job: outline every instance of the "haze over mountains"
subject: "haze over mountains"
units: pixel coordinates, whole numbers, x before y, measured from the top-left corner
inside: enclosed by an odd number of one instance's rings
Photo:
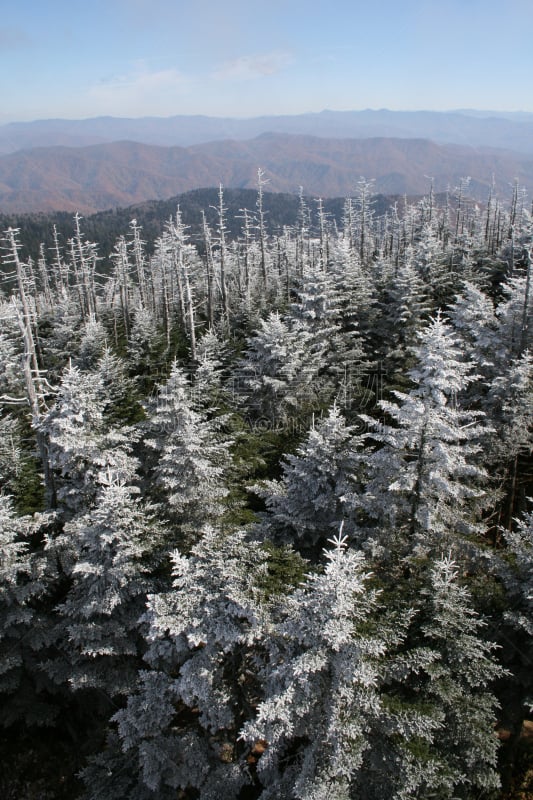
[[[62,145],[76,147],[126,140],[161,146],[187,146],[222,140],[248,140],[267,132],[317,136],[329,138],[364,138],[383,137],[406,138],[427,138],[436,142],[475,146],[499,147],[533,155],[533,113],[522,112],[458,111],[450,112],[370,110],[358,111],[326,111],[305,114],[256,117],[242,119],[187,115],[133,118],[102,117],[78,120],[53,119],[11,123],[0,126],[0,155],[35,147]]]
[[[484,201],[492,180],[500,196],[506,198],[515,180],[533,194],[533,113],[492,114],[488,112],[401,112],[371,110],[243,119],[227,119],[195,116],[129,119],[106,117],[83,120],[49,120],[1,125],[0,129],[0,212],[27,212],[61,210],[87,213],[151,199],[164,199],[192,189],[220,184],[238,189],[255,187],[258,166],[265,171],[270,191],[297,192],[302,186],[306,194],[327,197],[351,195],[360,176],[375,180],[375,191],[387,194],[421,194],[427,192],[431,175],[437,191],[455,188],[464,177],[470,177],[470,196]]]

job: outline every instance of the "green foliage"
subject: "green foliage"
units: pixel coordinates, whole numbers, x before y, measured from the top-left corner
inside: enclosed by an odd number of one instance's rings
[[[22,515],[26,515],[45,510],[45,503],[44,488],[41,468],[41,464],[38,458],[34,456],[27,456],[22,458],[16,481],[14,482],[13,493],[14,506],[18,513]]]
[[[261,596],[268,601],[279,601],[289,592],[298,587],[303,581],[309,569],[308,563],[296,552],[289,546],[277,546],[271,542],[265,541],[262,546],[267,555],[267,572],[259,575],[256,584]]]

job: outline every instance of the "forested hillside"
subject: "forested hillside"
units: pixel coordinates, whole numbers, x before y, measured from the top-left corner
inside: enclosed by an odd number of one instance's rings
[[[142,229],[146,255],[152,255],[155,243],[163,233],[170,217],[174,216],[179,206],[183,224],[187,226],[189,241],[203,254],[205,247],[204,217],[210,227],[216,226],[218,218],[218,188],[205,188],[189,191],[166,200],[154,200],[122,208],[111,209],[83,217],[82,225],[85,238],[98,243],[98,254],[101,259],[100,271],[109,269],[116,240],[128,230],[131,220],[135,218]],[[13,214],[0,213],[0,231],[6,231],[9,227],[19,228],[25,257],[38,261],[42,245],[46,254],[55,249],[55,233],[64,244],[75,234],[75,218],[70,212],[53,212],[55,213]],[[263,203],[265,232],[271,237],[282,233],[283,229],[297,225],[302,199],[298,194],[263,191]],[[244,210],[255,208],[257,189],[233,189],[224,187],[225,218],[227,235],[231,239],[237,239],[242,235]],[[382,216],[396,205],[401,210],[406,203],[413,203],[415,199],[372,193],[372,207],[375,216]],[[345,198],[323,198],[322,207],[331,225],[342,226]],[[303,195],[303,201],[313,214],[318,204],[317,198]],[[451,194],[450,203],[455,205],[455,196]],[[444,195],[436,196],[444,203]]]
[[[22,228],[4,230],[4,292],[0,300],[0,660],[2,797],[47,800],[369,800],[523,798],[532,797],[533,609],[533,498],[532,220],[525,194],[517,185],[505,203],[492,194],[484,206],[470,202],[465,180],[452,205],[428,196],[377,214],[372,183],[361,179],[337,223],[321,203],[300,198],[296,218],[274,228],[269,223],[261,171],[258,189],[231,222],[222,187],[194,239],[178,207],[150,243],[139,221],[131,218],[117,237],[109,263],[76,215],[70,239],[56,233],[35,259],[27,256]]]
[[[516,179],[531,194],[533,190],[533,155],[504,149],[438,144],[428,139],[383,137],[352,139],[266,133],[247,141],[215,141],[190,147],[161,147],[126,141],[81,147],[40,147],[0,156],[0,206],[6,213],[26,213],[62,211],[79,212],[86,215],[100,211],[158,199],[165,200],[177,194],[220,183],[236,189],[255,188],[257,164],[262,164],[271,191],[297,194],[301,185],[312,196],[329,197],[344,196],[353,189],[361,175],[369,172],[374,176],[376,190],[382,194],[421,195],[427,190],[430,175],[437,192],[452,190],[465,175],[470,175],[470,196],[481,202],[485,201],[491,184],[503,194]]]

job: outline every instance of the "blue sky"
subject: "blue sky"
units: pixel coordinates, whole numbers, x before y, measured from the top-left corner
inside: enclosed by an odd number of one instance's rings
[[[373,108],[441,110],[463,108],[533,111],[533,0],[321,0],[134,0],[0,0],[0,122],[57,117],[80,118],[103,115],[130,116],[193,114],[241,117],[314,111]]]

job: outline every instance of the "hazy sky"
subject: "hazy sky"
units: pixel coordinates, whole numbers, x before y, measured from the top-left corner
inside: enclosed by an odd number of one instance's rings
[[[0,0],[0,122],[57,117],[78,118],[102,115],[127,116],[198,114],[240,117],[313,111],[373,108],[406,109],[448,109],[467,108],[533,111],[533,1],[529,0],[327,0],[45,0]]]

